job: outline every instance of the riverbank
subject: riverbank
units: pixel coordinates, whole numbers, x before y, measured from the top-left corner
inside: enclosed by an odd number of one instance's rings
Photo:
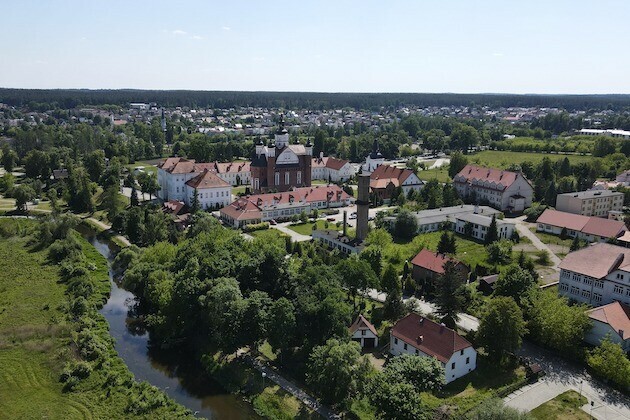
[[[137,383],[123,361],[117,356],[105,319],[96,310],[106,301],[109,290],[107,262],[90,244],[73,231],[69,233],[79,245],[75,255],[83,262],[87,270],[79,269],[79,264],[72,265],[79,275],[71,276],[68,272],[69,264],[57,265],[50,260],[49,247],[37,245],[32,233],[39,222],[25,219],[0,219],[0,226],[0,310],[0,414],[0,418],[147,418],[173,418],[192,417],[191,413],[147,383]]]

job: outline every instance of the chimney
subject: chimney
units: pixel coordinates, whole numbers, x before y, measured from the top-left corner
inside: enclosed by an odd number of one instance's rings
[[[344,210],[343,215],[343,236],[347,236],[347,212],[348,211]]]
[[[323,151],[320,151],[319,157],[321,161],[322,160],[324,156]]]
[[[419,321],[420,322],[418,323],[422,325],[424,321],[424,317],[420,317]]]
[[[417,341],[420,345],[423,341],[423,335],[421,335],[417,337]]]
[[[445,324],[443,323],[441,323],[440,326],[440,334],[444,332],[445,328]]]
[[[624,331],[623,329],[619,329],[618,333],[619,333],[620,336],[623,340],[624,335]]]

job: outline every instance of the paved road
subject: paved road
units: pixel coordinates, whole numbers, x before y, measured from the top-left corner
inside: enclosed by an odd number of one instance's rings
[[[570,389],[581,392],[589,401],[583,408],[586,412],[590,412],[590,401],[594,402],[592,414],[596,419],[615,420],[630,419],[630,399],[618,392],[604,385],[588,375],[583,367],[567,361],[542,348],[525,341],[518,354],[541,365],[548,374],[536,383],[526,386],[507,396],[504,400],[507,405],[520,410],[530,411],[545,402]]]
[[[318,401],[293,383],[282,376],[276,371],[262,362],[252,357],[248,354],[244,354],[243,357],[255,368],[262,373],[265,372],[266,378],[274,382],[286,391],[290,393],[307,406],[316,412],[325,419],[339,419],[342,417]]]
[[[460,312],[458,321],[456,323],[458,327],[466,331],[476,331],[479,326],[479,319],[471,315]],[[422,314],[427,315],[435,312],[436,308],[434,304],[414,297],[403,297],[403,302],[407,303],[411,301],[415,302],[415,303]],[[375,289],[368,289],[367,294],[370,299],[381,302],[385,301],[387,297],[387,293],[380,292]]]
[[[535,225],[524,221],[525,217],[521,215],[521,217],[513,219],[511,220],[516,223],[516,227],[520,236],[526,237],[531,241],[533,246],[539,250],[543,250],[547,251],[553,264],[550,268],[559,273],[559,269],[558,267],[561,261],[550,248],[539,239],[539,238],[528,228]]]
[[[294,231],[294,230],[287,228],[292,223],[288,222],[286,223],[278,223],[280,224],[270,226],[270,227],[278,230],[290,236],[293,242],[300,242],[309,241],[313,238],[308,235],[303,235]]]

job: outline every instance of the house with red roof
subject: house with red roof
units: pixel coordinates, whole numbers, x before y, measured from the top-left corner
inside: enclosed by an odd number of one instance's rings
[[[474,165],[466,165],[453,179],[453,183],[460,197],[483,204],[487,203],[492,206],[503,211],[516,212],[521,212],[532,205],[533,190],[532,186],[522,173],[491,168],[487,168]]]
[[[559,266],[560,272],[558,288],[558,294],[575,301],[589,304],[596,307],[617,301],[630,306],[630,249],[606,243],[595,243],[585,248],[569,253],[562,261]]]
[[[591,328],[585,335],[584,341],[592,345],[597,346],[607,337],[611,342],[621,345],[625,352],[630,354],[630,306],[616,301],[615,302],[586,311],[586,313],[593,324]]]
[[[425,248],[420,251],[411,261],[412,267],[412,277],[419,284],[423,285],[424,293],[434,291],[434,281],[440,276],[444,274],[444,266],[446,262],[450,261],[454,263],[457,271],[462,278],[467,278],[469,273],[469,268],[463,263],[455,259],[444,254],[429,250]]]
[[[188,206],[192,206],[195,194],[197,195],[198,205],[200,209],[209,209],[214,210],[226,206],[232,201],[231,192],[232,188],[230,184],[222,179],[214,172],[205,168],[200,174],[186,182],[185,185],[186,192],[185,193],[184,201]]]
[[[320,157],[313,157],[313,161],[311,167],[311,180],[322,180],[332,182],[341,182],[346,181],[352,177],[355,173],[354,169],[348,160],[345,160],[332,157],[327,157],[323,156],[323,152],[320,152]]]
[[[418,178],[416,174],[411,169],[402,169],[392,166],[383,164],[376,167],[370,175],[370,190],[383,200],[389,200],[397,187],[401,187],[403,194],[407,195],[410,190],[420,191],[424,185],[424,182]]]
[[[352,340],[358,342],[361,346],[361,348],[368,349],[374,348],[378,346],[378,334],[376,329],[361,313],[349,328]]]
[[[477,353],[471,343],[450,328],[414,313],[410,314],[399,320],[390,330],[390,353],[395,356],[404,354],[408,354],[435,358],[441,363],[445,370],[445,379],[447,384],[473,371],[476,367]]]
[[[576,237],[592,242],[603,242],[613,238],[620,238],[628,230],[624,222],[612,219],[608,219],[592,216],[587,216],[559,211],[552,209],[546,209],[537,220],[537,231],[559,235],[564,231],[568,237]]]

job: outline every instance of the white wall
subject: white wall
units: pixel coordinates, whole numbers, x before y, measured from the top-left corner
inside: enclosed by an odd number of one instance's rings
[[[366,328],[358,328],[353,334],[351,338],[354,339],[359,339],[361,340],[360,344],[363,349],[364,345],[364,344],[363,340],[367,338],[374,338],[375,340],[375,347],[378,347],[378,336],[372,333],[373,332]]]
[[[217,204],[221,207],[229,205],[231,201],[231,186],[226,187],[197,189],[198,195],[198,199],[200,208],[205,209],[214,209]],[[191,205],[195,189],[187,185],[186,186],[187,192],[184,202],[189,206]]]
[[[588,331],[585,335],[584,341],[592,345],[597,346],[601,344],[601,342],[607,335],[611,342],[621,345],[626,352],[630,351],[630,340],[623,340],[620,336],[617,331],[614,331],[610,325],[596,320],[592,320],[593,324],[592,328]]]

